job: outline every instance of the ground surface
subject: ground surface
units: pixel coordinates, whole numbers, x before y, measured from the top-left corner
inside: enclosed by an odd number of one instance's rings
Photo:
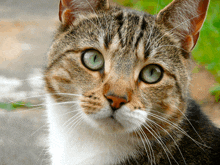
[[[59,0],[46,0],[32,1],[28,3],[24,0],[10,0],[1,2],[0,11],[0,69],[0,102],[7,102],[24,100],[31,101],[34,105],[42,102],[44,97],[40,96],[44,93],[43,89],[42,72],[46,66],[47,60],[46,52],[47,52],[51,43],[53,34],[56,28],[58,20],[58,4]],[[0,110],[0,165],[34,165],[47,164],[48,157],[45,148],[47,143],[46,140],[46,125],[44,109],[40,108],[36,108],[34,109],[20,109],[9,112],[4,110]],[[220,103],[216,103],[213,96],[210,95],[209,88],[212,87],[215,81],[212,75],[206,71],[203,67],[195,65],[196,70],[193,76],[191,89],[192,95],[201,105],[204,110],[216,125],[220,126]]]

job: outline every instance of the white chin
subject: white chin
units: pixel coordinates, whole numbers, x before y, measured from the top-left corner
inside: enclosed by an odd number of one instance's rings
[[[122,124],[120,123],[115,119],[111,117],[107,117],[109,118],[100,119],[96,120],[98,128],[99,129],[105,132],[106,133],[122,133],[126,131]]]

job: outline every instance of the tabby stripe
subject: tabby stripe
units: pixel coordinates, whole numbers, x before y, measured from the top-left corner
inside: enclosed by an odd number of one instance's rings
[[[53,66],[54,65],[59,62],[65,57],[66,57],[66,53],[68,53],[72,52],[77,53],[82,52],[79,50],[67,50],[67,51],[59,55],[58,56],[58,57],[53,60],[52,63],[50,63],[48,67],[47,66],[46,71],[49,71]]]
[[[104,45],[107,50],[109,47],[109,43],[110,45],[111,39],[109,33],[105,35],[107,36],[104,37]]]
[[[47,90],[51,95],[52,93],[52,97],[58,101],[62,99],[62,97],[57,94],[59,91],[57,92],[55,89],[51,84],[50,79],[48,79],[45,75],[44,81],[45,79],[46,84],[45,85]]]
[[[181,86],[177,79],[177,78],[174,74],[168,73],[167,72],[168,75],[174,78],[176,83],[175,84],[177,88],[177,93],[178,91],[180,95],[182,100],[183,100],[182,93],[181,95],[182,91],[182,90],[180,86]]]
[[[140,27],[141,25],[141,30],[138,36],[134,46],[135,46],[136,49],[137,47],[139,42],[143,36],[144,32],[145,28],[146,30],[147,23],[144,18],[144,16],[142,20]]]
[[[67,68],[63,67],[62,67],[69,75],[72,80],[73,78],[72,74],[71,76],[71,70],[70,72]]]
[[[145,49],[144,52],[144,56],[146,60],[149,56],[150,54],[150,49],[149,45],[150,47],[150,42],[147,42],[147,43],[144,48]]]
[[[60,54],[57,58],[52,61],[52,63],[50,63],[50,64],[46,69],[46,73],[48,71],[55,65],[65,57],[67,56],[64,54]]]
[[[121,30],[124,23],[123,20],[123,12],[119,14],[115,17],[115,20],[118,22],[119,26],[119,27],[117,31],[121,45],[123,45],[122,38]]]
[[[135,43],[135,47],[136,49],[140,40],[143,36],[143,32],[142,30],[139,34]]]

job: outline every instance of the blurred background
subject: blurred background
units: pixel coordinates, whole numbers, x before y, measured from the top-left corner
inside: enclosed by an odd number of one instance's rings
[[[0,165],[19,165],[46,164],[48,157],[46,150],[46,126],[44,114],[45,109],[43,103],[44,99],[43,80],[43,73],[47,63],[47,53],[52,42],[54,33],[59,23],[58,14],[58,8],[59,0],[4,0],[0,0]],[[213,121],[216,125],[220,125],[220,63],[220,7],[220,0],[211,0],[207,17],[201,32],[199,40],[196,47],[193,51],[194,66],[191,85],[192,97],[196,99],[206,113]],[[155,14],[172,1],[170,0],[116,0],[118,4]]]

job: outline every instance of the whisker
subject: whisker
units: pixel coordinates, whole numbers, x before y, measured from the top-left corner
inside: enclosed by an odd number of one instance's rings
[[[32,133],[30,136],[31,137],[39,131],[44,127],[48,125],[47,123],[45,124]]]
[[[143,135],[138,132],[139,130],[140,132],[140,127],[139,129],[137,132],[139,136],[140,137],[142,142],[144,146],[144,148],[148,158],[148,162],[149,161],[151,160],[147,149],[144,141],[142,137],[142,136]]]
[[[66,127],[70,124],[77,119],[79,119],[77,117],[81,115],[79,112],[77,113],[70,118],[66,121],[63,123],[62,127]],[[72,120],[73,118],[74,120]],[[74,118],[75,118],[76,119],[74,119]],[[70,123],[70,121],[71,121],[71,122]],[[67,125],[66,126],[66,124],[67,124]]]
[[[155,158],[152,146],[149,139],[148,138],[146,134],[146,132],[145,134],[142,128],[140,128],[140,132],[141,131],[145,141],[146,141],[147,144],[149,148],[150,154],[151,160],[150,158],[151,164],[155,163],[156,165],[155,160]]]
[[[170,133],[165,129],[158,124],[152,120],[150,119],[148,119],[146,120],[154,124],[158,127],[160,128],[167,133],[169,137],[173,140],[175,145],[179,151],[181,155],[181,156],[183,159],[185,165],[186,165],[186,162],[184,157],[177,143]]]
[[[74,96],[83,96],[81,94],[77,94],[65,93],[49,93],[51,94],[44,93],[46,94],[32,96],[23,98],[25,99],[29,99],[39,97],[46,97],[48,95],[57,95],[55,94],[61,95]],[[15,100],[12,101],[12,100],[8,103],[13,103],[21,100],[17,99]],[[24,104],[19,104],[22,105]]]
[[[75,129],[78,124],[79,126],[79,122],[80,124],[83,119],[82,116],[82,114],[79,116],[80,117],[75,120],[73,120],[75,121],[70,123],[72,124],[67,131],[68,132],[70,132],[70,135],[74,129]]]
[[[143,125],[144,128],[147,129],[147,130],[159,143],[162,147],[167,157],[169,162],[171,163],[169,164],[172,164],[170,158],[169,159],[168,153],[172,156],[173,158],[176,162],[178,165],[178,163],[170,152],[166,145],[164,143],[159,135],[156,134],[158,133],[155,133],[155,131],[148,125]],[[157,135],[155,135],[149,130],[149,128],[153,131],[154,131],[155,134]],[[167,150],[168,152],[167,154]]]
[[[200,139],[203,143],[204,143],[203,139],[201,137],[198,133],[195,128],[185,114],[178,108],[177,109],[185,118],[191,126]]]
[[[180,127],[174,123],[167,119],[161,116],[159,116],[155,114],[149,112],[149,116],[150,115],[155,118],[164,122],[168,123],[169,124],[181,132],[193,141],[202,149],[201,146],[207,147],[209,146],[206,146],[206,145],[199,142],[194,139],[189,135]]]
[[[70,101],[66,102],[61,102],[50,104],[51,105],[57,105],[68,104],[77,103],[79,101]],[[32,107],[36,107],[43,106],[47,105],[47,103],[43,104],[32,105]]]

